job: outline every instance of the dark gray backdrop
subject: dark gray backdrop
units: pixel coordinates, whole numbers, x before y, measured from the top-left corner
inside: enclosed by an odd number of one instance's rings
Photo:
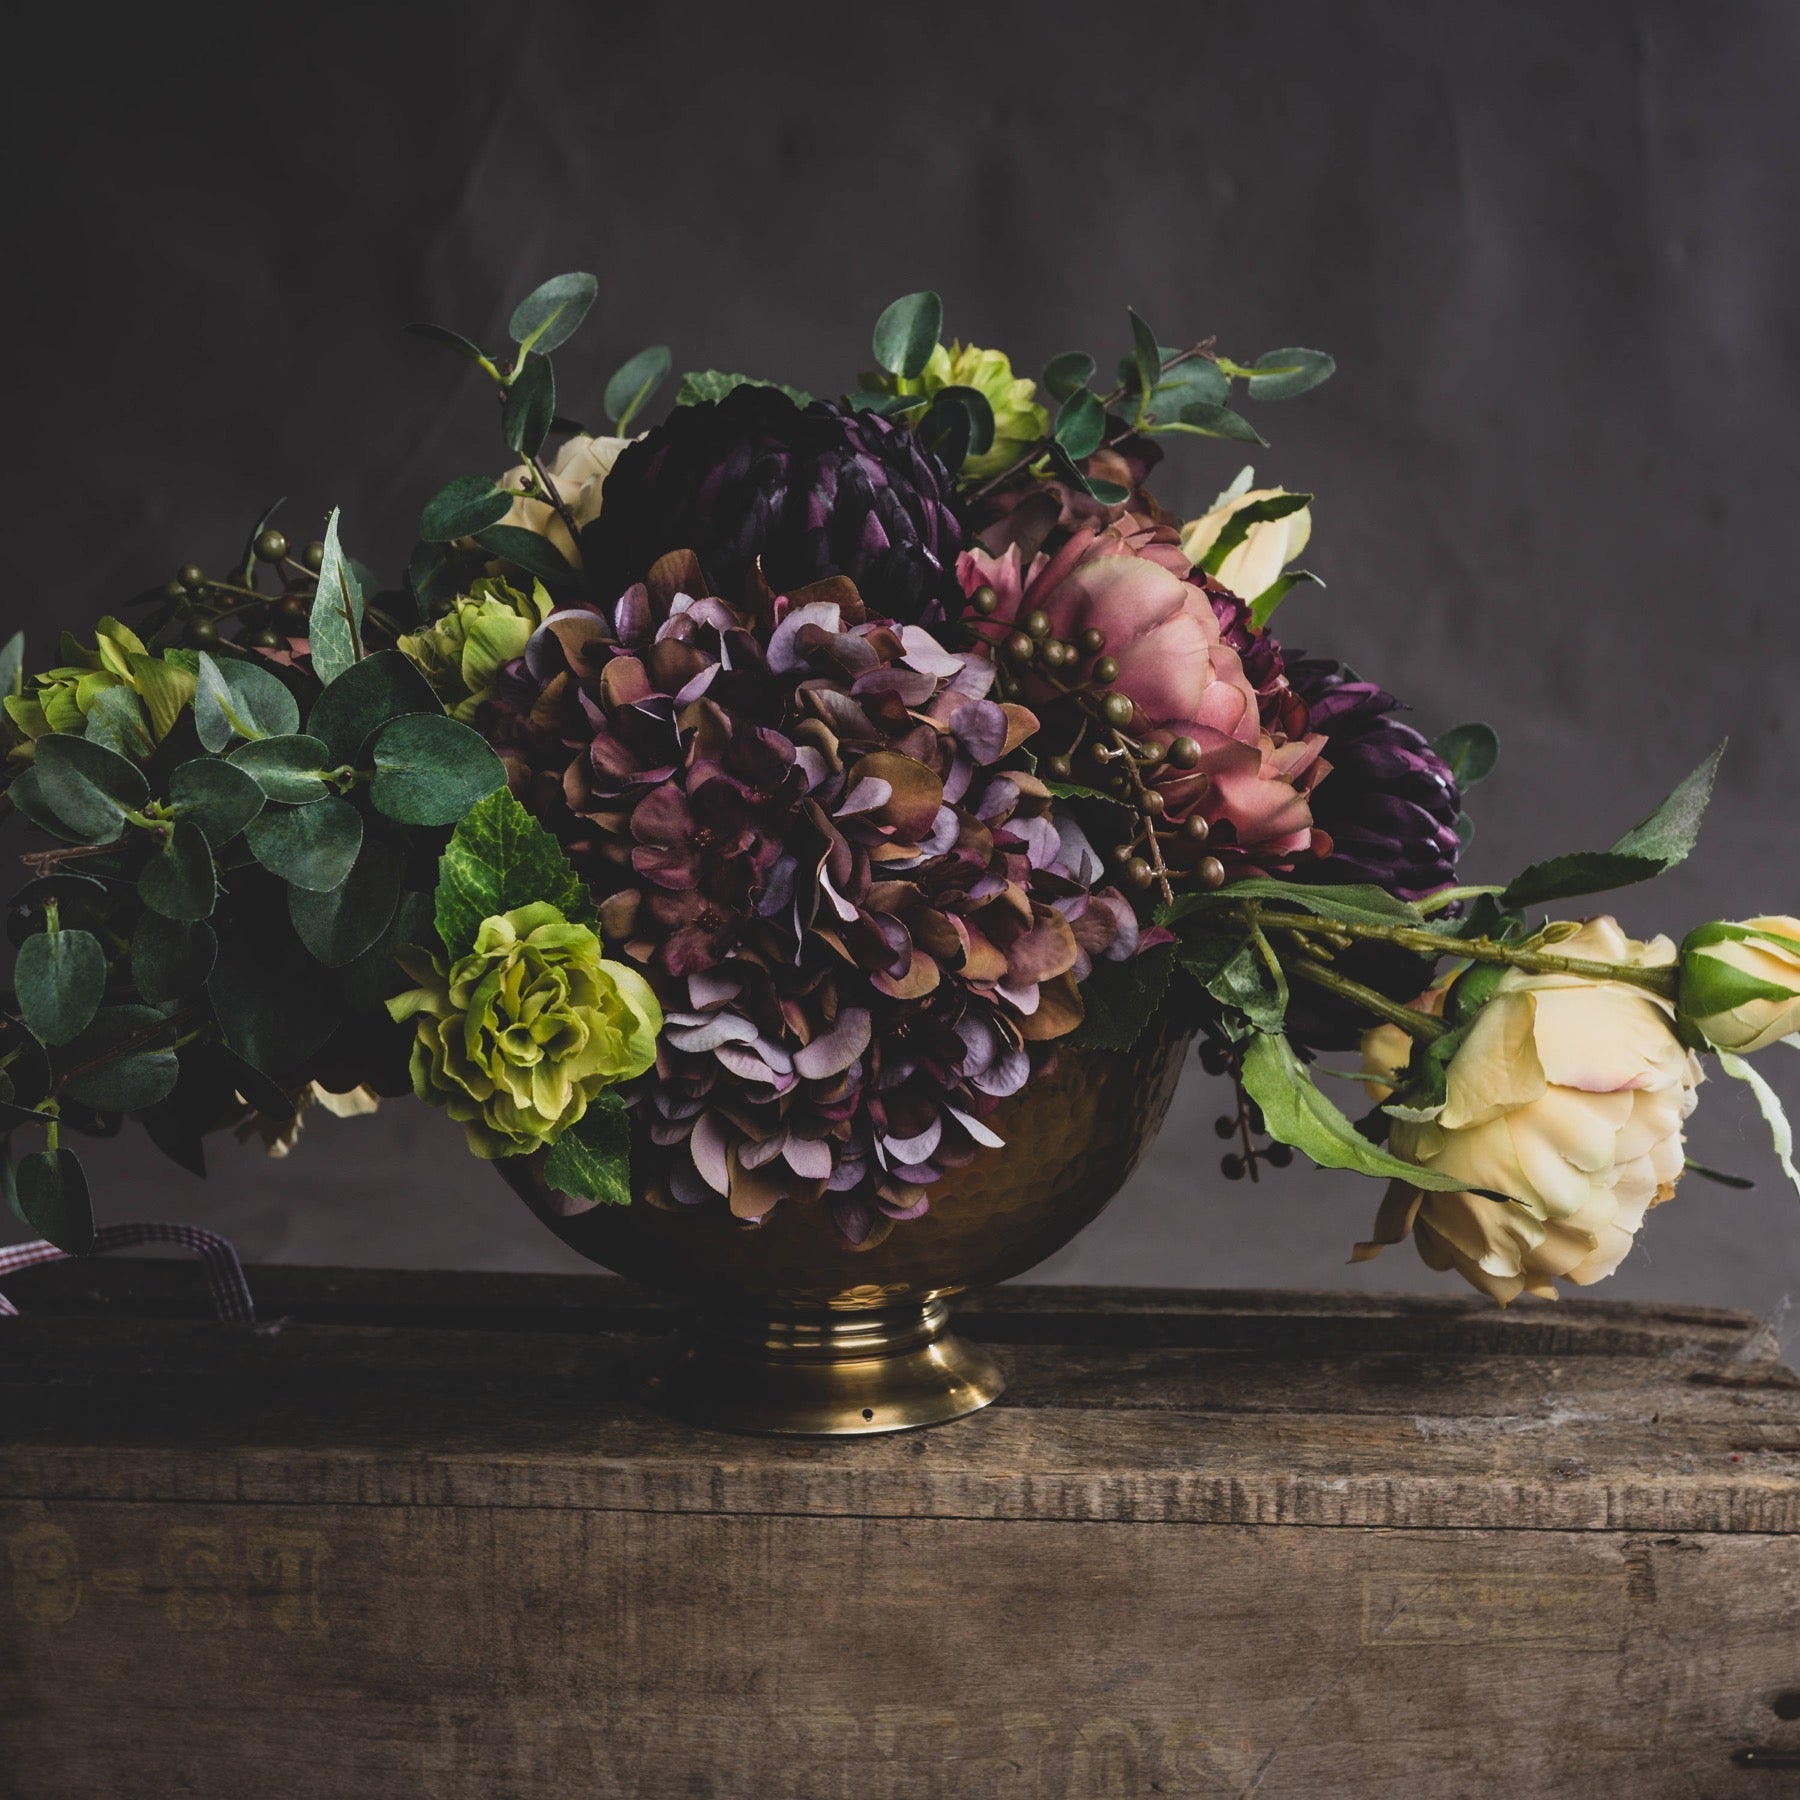
[[[497,338],[511,301],[544,274],[585,266],[602,280],[594,322],[560,362],[568,406],[593,413],[606,372],[645,341],[670,342],[680,365],[743,368],[829,391],[860,366],[872,317],[897,292],[937,286],[956,334],[1007,345],[1027,369],[1073,345],[1113,353],[1130,302],[1171,338],[1213,331],[1238,356],[1297,341],[1333,350],[1341,375],[1318,395],[1263,414],[1262,477],[1319,491],[1313,565],[1331,585],[1290,601],[1283,634],[1342,654],[1410,699],[1427,730],[1483,716],[1503,734],[1503,770],[1480,794],[1472,878],[1508,873],[1529,856],[1610,842],[1726,732],[1734,744],[1696,864],[1615,904],[1629,927],[1677,933],[1706,915],[1800,909],[1794,799],[1800,654],[1792,591],[1800,14],[1783,0],[1710,4],[1156,6],[620,8],[542,0],[513,6],[184,8],[32,25],[13,63],[8,118],[8,560],[1,629],[25,623],[38,650],[187,558],[219,564],[275,494],[296,537],[338,502],[358,554],[396,564],[421,501],[447,474],[498,465],[479,376],[397,333],[416,316]],[[374,1121],[322,1122],[287,1163],[223,1145],[205,1187],[127,1138],[96,1153],[107,1217],[172,1216],[219,1224],[256,1257],[429,1265],[572,1267],[435,1113],[397,1102]],[[1252,1188],[1215,1175],[1217,1092],[1193,1069],[1176,1123],[1113,1211],[1042,1273],[1082,1281],[1430,1286],[1408,1247],[1353,1271],[1343,1261],[1379,1199],[1375,1185],[1297,1170]],[[1760,1175],[1753,1195],[1688,1184],[1607,1291],[1771,1306],[1800,1281],[1800,1217],[1737,1090],[1712,1084],[1695,1153]],[[1216,445],[1176,456],[1164,498],[1202,504],[1242,460]],[[1800,1104],[1800,1057],[1774,1051],[1770,1071]]]

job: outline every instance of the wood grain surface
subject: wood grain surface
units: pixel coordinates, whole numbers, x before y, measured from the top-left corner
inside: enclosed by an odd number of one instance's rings
[[[1012,1383],[1003,1403],[960,1425],[896,1438],[798,1443],[695,1433],[660,1421],[631,1398],[631,1372],[666,1343],[675,1318],[662,1304],[602,1279],[253,1270],[264,1326],[232,1330],[202,1322],[194,1270],[150,1260],[36,1271],[7,1283],[24,1316],[0,1331],[0,1794],[31,1800],[103,1796],[786,1796],[1393,1795],[1768,1795],[1800,1791],[1800,1385],[1754,1320],[1729,1312],[1597,1302],[1496,1311],[1455,1298],[1008,1289],[963,1309],[963,1328],[994,1347]]]

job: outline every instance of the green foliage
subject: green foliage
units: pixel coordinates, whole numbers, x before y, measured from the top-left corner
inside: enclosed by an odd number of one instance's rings
[[[36,798],[77,842],[100,844],[115,842],[123,831],[128,813],[142,808],[149,797],[148,783],[136,765],[116,752],[81,737],[53,732],[37,739],[30,775]],[[20,809],[36,817],[23,801]],[[14,783],[15,796],[23,781]]]
[[[344,553],[339,540],[339,510],[334,508],[329,516],[323,541],[324,553],[309,619],[309,643],[314,672],[322,684],[332,684],[357,662],[362,652],[362,625],[365,601],[362,584],[354,566]]]
[[[178,766],[169,777],[170,802],[178,819],[190,820],[197,825],[215,851],[221,849],[263,811],[264,792],[252,775],[227,761],[196,758]]]
[[[1724,742],[1645,819],[1624,836],[1607,852],[1563,855],[1531,866],[1512,881],[1501,898],[1502,907],[1520,910],[1560,899],[1610,890],[1648,879],[1683,861],[1695,844],[1725,746]]]
[[[198,687],[195,699],[195,726],[204,749],[221,753],[234,737],[250,740],[293,734],[299,725],[299,706],[292,693],[269,669],[249,661],[233,658],[220,661],[203,651],[197,658]]]
[[[83,736],[131,760],[140,762],[148,759],[154,747],[142,705],[136,693],[129,687],[123,684],[103,690],[95,696],[87,711]]]
[[[204,921],[177,921],[146,909],[133,934],[130,953],[130,974],[141,998],[152,1005],[165,1006],[184,999],[204,986],[217,958],[217,938],[211,925]]]
[[[426,679],[401,651],[389,648],[364,658],[332,683],[315,702],[306,721],[306,735],[325,743],[327,759],[334,765],[368,766],[361,753],[368,737],[391,720],[409,714],[440,714],[443,708]]]
[[[145,906],[171,920],[189,922],[205,919],[212,913],[218,891],[213,858],[206,836],[195,821],[183,819],[174,823],[139,875],[138,892]]]
[[[1335,360],[1326,353],[1305,348],[1291,348],[1267,352],[1258,357],[1248,378],[1247,389],[1250,398],[1261,401],[1280,401],[1304,393],[1328,380],[1335,373]]]
[[[922,291],[899,298],[883,311],[874,329],[871,349],[878,367],[905,380],[920,377],[939,342],[942,324],[942,303],[936,292]]]
[[[984,456],[994,443],[996,424],[991,402],[977,389],[961,385],[948,385],[937,390],[914,428],[915,435],[954,472],[969,458]]]
[[[324,797],[329,791],[325,776],[330,765],[328,748],[321,739],[308,735],[301,734],[255,740],[229,753],[227,764],[251,775],[267,800],[302,805]]]
[[[94,1249],[95,1225],[87,1178],[75,1152],[62,1148],[25,1155],[10,1172],[11,1198],[20,1217],[33,1231],[70,1256],[85,1256]]]
[[[295,886],[323,893],[339,886],[349,874],[360,849],[364,830],[362,818],[354,806],[340,797],[332,796],[298,807],[270,805],[245,830],[245,840],[256,860],[272,873]]]
[[[1460,788],[1465,792],[1491,774],[1497,762],[1499,751],[1498,737],[1493,728],[1483,723],[1476,722],[1457,726],[1434,740],[1433,747],[1449,766]]]
[[[1135,373],[1135,390],[1138,398],[1137,419],[1142,421],[1161,376],[1162,352],[1154,333],[1143,319],[1132,309],[1128,309],[1133,344],[1132,357]]]
[[[557,841],[504,786],[477,802],[459,823],[439,864],[435,920],[438,934],[452,962],[469,952],[483,920],[540,900],[554,906],[570,921],[591,925],[596,921],[590,897]]]
[[[1285,904],[1291,909],[1346,923],[1421,926],[1425,921],[1416,907],[1371,884],[1315,885],[1261,877],[1245,877],[1217,890],[1199,890],[1183,894],[1158,912],[1158,924],[1173,925],[1194,914],[1220,911],[1253,899]]]
[[[25,645],[24,632],[20,630],[15,632],[0,648],[0,699],[19,694],[22,690]]]
[[[547,356],[534,353],[524,357],[520,369],[506,390],[502,412],[502,435],[509,448],[527,460],[535,457],[548,434],[556,406],[556,389],[553,368]]]
[[[365,836],[354,866],[339,886],[320,892],[293,885],[288,892],[289,917],[297,936],[313,957],[329,969],[348,965],[380,939],[393,918],[400,899],[403,870],[400,856],[385,839],[370,833]]]
[[[1091,455],[1100,447],[1105,435],[1105,410],[1097,396],[1084,387],[1072,392],[1063,402],[1055,421],[1054,442],[1072,459],[1079,461]]]
[[[543,535],[517,526],[494,524],[475,534],[476,543],[553,588],[566,585],[573,579],[574,571],[554,544]]]
[[[21,1015],[34,1034],[46,1045],[61,1046],[77,1036],[94,1017],[106,985],[106,956],[99,941],[86,930],[55,928],[28,937],[18,950],[13,979]]]
[[[1098,960],[1080,990],[1086,1014],[1067,1041],[1081,1047],[1123,1052],[1134,1045],[1163,1001],[1175,963],[1175,945],[1165,942],[1122,961]]]
[[[1454,1191],[1467,1185],[1460,1180],[1404,1161],[1363,1136],[1331,1100],[1316,1087],[1311,1074],[1282,1035],[1261,1030],[1250,1037],[1242,1050],[1241,1077],[1245,1091],[1261,1109],[1270,1136],[1303,1152],[1320,1167],[1352,1170],[1373,1177],[1401,1179],[1423,1189]]]
[[[397,718],[378,733],[373,742],[374,778],[369,791],[371,803],[387,817],[404,824],[434,826],[455,824],[478,799],[506,783],[505,767],[490,745],[474,730],[444,716],[421,714]]]
[[[544,1179],[551,1188],[566,1195],[612,1205],[628,1205],[631,1201],[630,1116],[616,1092],[603,1092],[574,1126],[564,1132],[549,1151],[544,1168]]]
[[[810,404],[812,396],[803,390],[785,384],[718,370],[685,372],[678,387],[675,405],[679,407],[722,400],[728,393],[741,386],[768,387],[776,388],[800,407]]]
[[[87,1029],[68,1047],[61,1091],[65,1097],[102,1111],[131,1112],[158,1103],[174,1088],[179,1071],[176,1055],[167,1042],[169,1018],[155,1006],[128,1004],[102,1008]]]
[[[1291,568],[1283,571],[1252,601],[1250,615],[1252,625],[1259,630],[1267,628],[1276,611],[1293,588],[1300,585],[1324,586],[1322,579],[1310,571],[1299,568]]]
[[[438,325],[416,321],[403,328],[410,334],[446,349],[478,365],[488,365],[488,359],[478,346],[462,335]]]
[[[1063,352],[1051,358],[1042,371],[1042,385],[1052,398],[1061,402],[1091,383],[1097,366],[1093,357],[1083,352]]]
[[[509,319],[508,334],[523,352],[534,351],[546,356],[566,342],[578,329],[597,295],[598,282],[591,273],[574,272],[550,278],[519,303]]]
[[[485,476],[459,477],[444,486],[426,503],[420,518],[419,537],[427,543],[446,542],[472,536],[503,519],[511,509],[513,498]]]
[[[283,916],[266,914],[258,919],[255,932],[240,931],[221,944],[217,963],[205,986],[227,1046],[254,1068],[277,1082],[296,1075],[335,1030],[341,1016],[334,991],[307,956]]]
[[[668,347],[658,345],[639,351],[616,370],[608,382],[603,395],[604,410],[620,435],[626,435],[640,410],[669,374],[673,362]]]

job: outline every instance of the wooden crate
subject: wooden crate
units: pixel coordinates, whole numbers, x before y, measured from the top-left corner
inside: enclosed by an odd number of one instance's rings
[[[256,1271],[266,1325],[253,1333],[199,1322],[193,1269],[147,1261],[38,1271],[7,1284],[27,1316],[0,1329],[0,1792],[26,1800],[192,1795],[263,1799],[714,1796],[804,1800],[1203,1794],[1444,1796],[1770,1795],[1800,1790],[1800,1386],[1750,1318],[1717,1310],[1587,1302],[1496,1311],[1473,1299],[1015,1289],[968,1306],[964,1324],[1006,1363],[1012,1389],[988,1414],[928,1433],[861,1441],[781,1442],[694,1433],[662,1422],[630,1399],[628,1367],[669,1330],[666,1309],[604,1279]]]

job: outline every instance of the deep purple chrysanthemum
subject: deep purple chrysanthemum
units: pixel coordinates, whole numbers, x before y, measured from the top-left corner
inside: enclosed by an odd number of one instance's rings
[[[744,601],[758,564],[768,589],[782,593],[836,574],[849,577],[873,612],[901,622],[931,622],[962,603],[954,568],[964,541],[948,470],[911,432],[880,417],[820,401],[801,408],[778,389],[746,384],[719,401],[680,407],[621,455],[608,478],[604,512],[583,534],[583,560],[600,598],[622,592],[667,551],[690,548],[727,600]]]

